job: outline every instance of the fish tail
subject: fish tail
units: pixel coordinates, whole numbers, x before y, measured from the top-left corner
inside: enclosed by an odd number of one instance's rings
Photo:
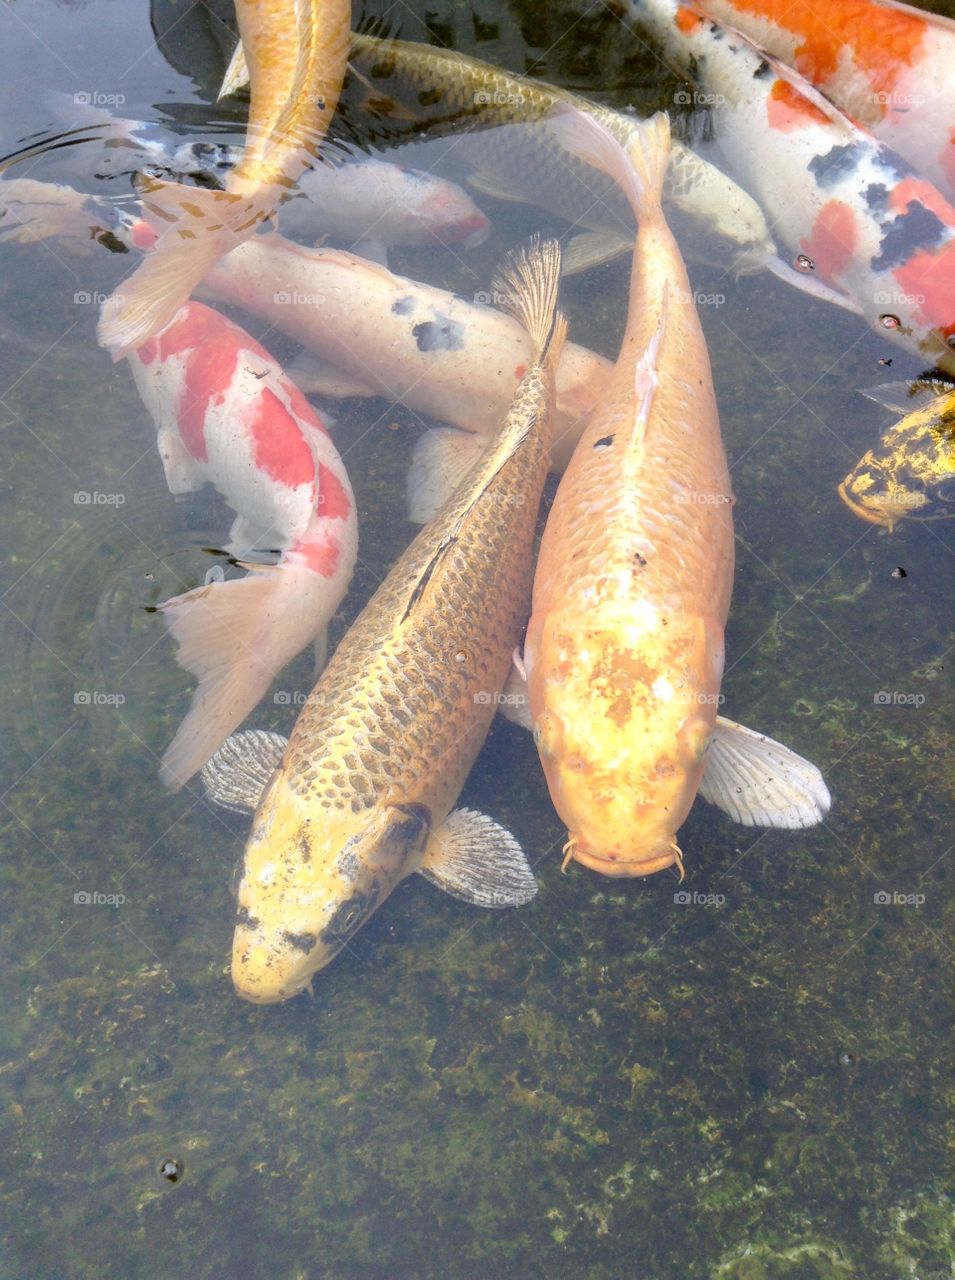
[[[160,778],[166,786],[176,791],[195,774],[257,705],[280,670],[323,630],[340,602],[347,580],[340,575],[326,579],[309,570],[283,565],[252,572],[244,578],[212,583],[167,600],[160,608],[170,632],[178,644],[177,662],[199,679],[191,705],[161,763]]]
[[[603,171],[621,187],[628,199],[638,223],[660,212],[663,185],[669,160],[670,126],[666,113],[661,112],[636,127],[626,149],[602,123],[589,113],[563,106],[548,117],[547,124],[562,146],[586,163]]]
[[[279,198],[269,187],[245,197],[226,191],[198,188],[159,179],[147,179],[139,184],[144,194],[143,211],[158,234],[151,252],[103,304],[97,332],[98,341],[117,361],[165,327],[218,259],[249,237],[259,223],[272,214]]]
[[[493,278],[492,288],[499,297],[501,306],[527,329],[533,345],[535,362],[555,367],[566,337],[566,319],[557,306],[561,272],[561,252],[558,240],[534,237],[528,246],[511,252],[503,260]]]

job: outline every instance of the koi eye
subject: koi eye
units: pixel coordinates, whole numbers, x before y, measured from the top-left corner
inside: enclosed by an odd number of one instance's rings
[[[797,270],[808,273],[815,270],[815,262],[805,254],[800,254],[795,258],[794,265]]]
[[[880,323],[882,327],[888,330],[893,330],[899,328],[901,323],[898,317],[890,314],[880,316]]]

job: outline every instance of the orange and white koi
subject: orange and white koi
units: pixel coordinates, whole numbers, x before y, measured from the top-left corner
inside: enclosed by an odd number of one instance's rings
[[[357,556],[357,524],[354,498],[344,466],[320,418],[276,361],[238,326],[207,306],[192,302],[183,307],[162,334],[139,347],[129,358],[136,384],[158,430],[158,447],[171,493],[191,492],[210,482],[238,514],[224,550],[243,562],[249,573],[241,579],[213,581],[166,601],[159,609],[179,646],[178,660],[200,680],[189,711],[162,760],[161,777],[172,788],[180,787],[202,766],[260,700],[279,671],[309,642],[320,637],[345,594]],[[278,563],[249,563],[249,557],[279,550]]]
[[[638,223],[626,332],[602,405],[589,421],[561,482],[541,542],[524,655],[533,730],[552,800],[569,829],[565,855],[609,876],[640,876],[683,863],[676,835],[698,792],[744,823],[799,827],[819,822],[830,801],[819,771],[780,745],[717,716],[734,561],[733,503],[706,346],[681,255],[660,207],[669,143],[668,118],[659,114],[631,140],[627,151],[591,117],[575,112],[554,122],[565,146],[585,154],[621,184]]]
[[[848,115],[908,161],[920,174],[955,197],[955,20],[890,0],[706,0],[707,12],[735,27],[763,48],[795,69]]]
[[[236,0],[236,14],[251,78],[251,100],[246,149],[240,163],[229,173],[224,191],[205,190],[155,178],[144,180],[145,209],[159,235],[154,250],[103,304],[98,331],[99,342],[118,360],[167,325],[204,275],[222,255],[248,238],[274,211],[316,152],[337,106],[347,60],[352,5],[345,0]]]
[[[672,0],[626,0],[627,13],[649,24],[670,56],[697,77],[708,97],[716,141],[736,179],[760,201],[776,233],[805,271],[814,270],[826,283],[850,296],[870,324],[916,354],[955,374],[955,208],[944,195],[898,156],[843,114],[796,72],[778,62],[739,33],[711,19],[701,7]]]

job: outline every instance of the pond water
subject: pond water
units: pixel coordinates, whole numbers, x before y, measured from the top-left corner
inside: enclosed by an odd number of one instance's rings
[[[726,714],[783,741],[821,766],[834,799],[828,819],[808,832],[754,831],[699,802],[682,832],[687,876],[610,881],[560,859],[564,830],[552,808],[530,736],[498,720],[461,797],[515,833],[537,871],[539,896],[522,910],[480,913],[412,876],[316,980],[313,997],[257,1008],[236,998],[228,974],[234,907],[228,886],[248,825],[207,805],[198,786],[170,796],[155,771],[193,689],[152,606],[203,576],[232,516],[210,491],[174,500],[166,490],[153,427],[128,373],[95,345],[96,304],[129,269],[125,256],[49,243],[0,246],[0,432],[2,436],[2,930],[0,1079],[2,1280],[86,1280],[161,1275],[302,1280],[519,1277],[938,1280],[955,1274],[944,1156],[951,958],[953,525],[902,520],[892,532],[858,521],[837,498],[836,485],[893,419],[858,390],[920,373],[921,364],[852,317],[762,274],[736,279],[719,260],[688,262],[710,351],[736,500],[737,568],[723,688]],[[105,196],[130,195],[126,179],[94,180],[103,142],[68,140],[41,92],[87,93],[124,116],[157,122],[168,139],[242,140],[241,107],[211,105],[234,38],[206,5],[16,0],[0,12],[2,154],[20,157],[10,175],[62,182]],[[680,85],[600,7],[436,1],[370,10],[407,39],[431,39],[620,106],[665,106]],[[415,529],[405,518],[404,482],[421,417],[383,400],[346,399],[331,407],[360,510],[360,566],[331,632],[339,639]],[[536,228],[567,231],[556,215],[479,196],[493,232],[474,250],[392,249],[391,269],[475,297],[506,250]],[[622,330],[629,270],[624,258],[566,282],[571,337],[613,358]],[[248,722],[287,733],[313,668],[301,655]],[[446,140],[400,150],[401,160],[461,181],[468,171]],[[232,312],[283,361],[298,349],[260,322]]]

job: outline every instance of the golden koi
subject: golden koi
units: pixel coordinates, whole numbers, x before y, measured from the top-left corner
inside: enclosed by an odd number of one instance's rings
[[[301,712],[281,762],[257,808],[244,859],[233,953],[233,978],[238,994],[259,1004],[285,999],[300,992],[405,877],[420,869],[458,895],[481,902],[476,886],[496,875],[503,881],[502,898],[483,905],[509,905],[533,894],[533,880],[514,839],[487,818],[452,808],[485,738],[527,610],[535,518],[549,462],[554,373],[564,336],[564,319],[555,309],[560,270],[559,248],[553,240],[511,260],[494,287],[530,332],[534,354],[498,436],[437,516],[417,535],[343,640]],[[233,738],[204,776],[233,803],[245,784],[234,776],[247,768]],[[250,761],[256,791],[269,767]]]
[[[159,234],[153,251],[104,303],[98,327],[98,340],[117,360],[150,338],[170,321],[201,279],[222,255],[244,241],[270,216],[314,156],[336,108],[346,65],[352,6],[344,0],[236,0],[240,36],[247,55],[252,89],[247,145],[241,160],[227,177],[224,191],[205,190],[155,178],[143,179],[144,206]]]

